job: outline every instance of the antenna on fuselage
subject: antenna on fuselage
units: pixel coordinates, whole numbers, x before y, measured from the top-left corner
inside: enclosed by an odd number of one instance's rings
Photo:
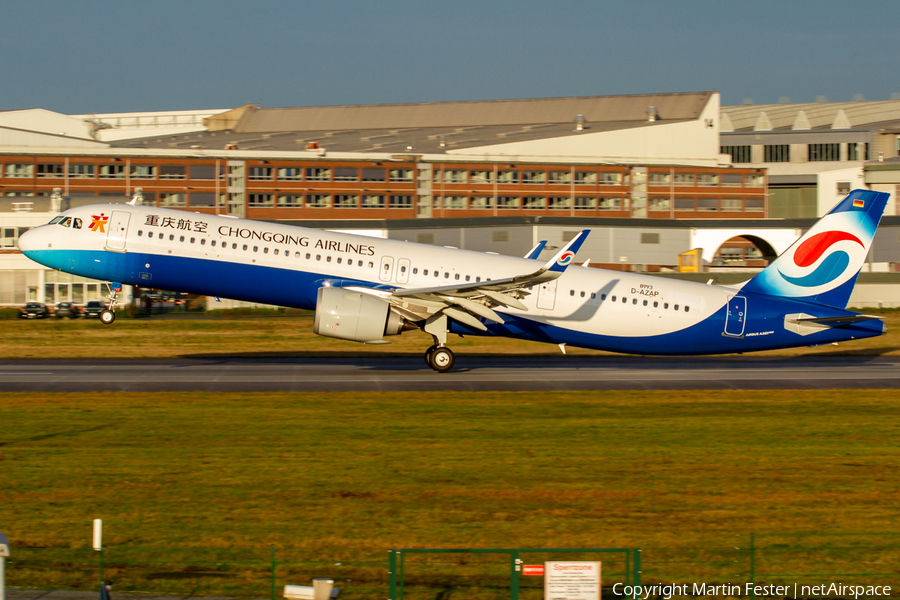
[[[134,192],[133,196],[131,200],[128,204],[133,205],[142,205],[143,203],[142,188],[136,188]]]

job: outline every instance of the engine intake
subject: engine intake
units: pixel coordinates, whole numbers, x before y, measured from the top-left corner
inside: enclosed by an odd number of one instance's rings
[[[382,339],[387,335],[397,335],[410,328],[414,328],[399,315],[391,310],[388,302],[378,297],[337,287],[321,287],[318,291],[313,331],[318,335],[372,344],[389,343]]]

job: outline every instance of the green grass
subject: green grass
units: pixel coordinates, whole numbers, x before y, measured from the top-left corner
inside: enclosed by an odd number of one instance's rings
[[[219,546],[514,546],[663,546],[729,540],[734,534],[751,532],[880,531],[897,529],[900,501],[896,486],[900,428],[895,391],[769,392],[588,393],[248,394],[0,394],[3,528],[17,545],[84,546],[92,518],[104,518],[109,544]]]

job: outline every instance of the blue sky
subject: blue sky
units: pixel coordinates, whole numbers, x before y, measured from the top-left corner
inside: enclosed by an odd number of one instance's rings
[[[665,2],[574,0],[455,0],[451,2],[416,1],[196,0],[6,0],[0,25],[0,110],[40,107],[64,113],[113,112],[226,108],[259,102],[265,107],[527,98],[719,90],[723,104],[739,104],[747,97],[759,104],[776,102],[785,95],[793,102],[811,102],[821,95],[832,101],[845,101],[860,93],[868,100],[883,100],[900,91],[900,0],[869,0],[865,2],[773,0],[747,2],[691,0]]]

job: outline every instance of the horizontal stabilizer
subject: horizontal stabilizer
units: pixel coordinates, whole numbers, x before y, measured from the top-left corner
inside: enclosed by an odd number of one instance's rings
[[[882,318],[878,316],[857,314],[859,315],[851,315],[831,317],[801,317],[796,319],[796,322],[809,322],[832,326],[855,323],[872,320],[877,320]]]

